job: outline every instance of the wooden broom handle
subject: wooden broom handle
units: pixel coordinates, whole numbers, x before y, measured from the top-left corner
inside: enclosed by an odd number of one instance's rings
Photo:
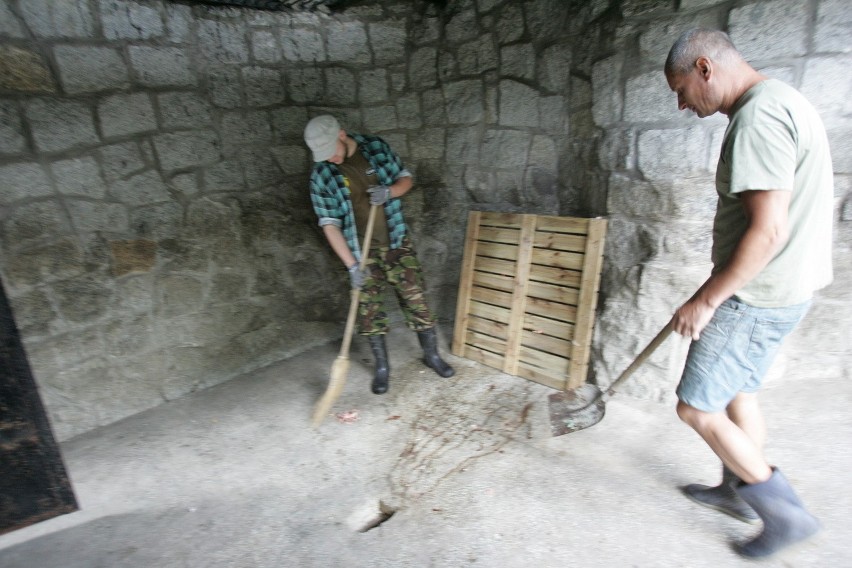
[[[609,386],[606,392],[607,395],[612,395],[618,387],[624,383],[642,363],[653,354],[653,353],[669,336],[673,330],[673,320],[670,320],[662,330],[656,336],[621,374],[615,382]]]
[[[344,357],[348,357],[351,341],[353,334],[360,296],[360,288],[351,289],[351,300],[342,344],[339,356]],[[363,271],[367,263],[373,230],[375,222],[375,218],[378,205],[372,205],[369,214],[364,240],[361,249],[361,258],[359,264],[359,270]]]

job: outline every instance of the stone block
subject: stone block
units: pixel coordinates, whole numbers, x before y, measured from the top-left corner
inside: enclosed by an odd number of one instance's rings
[[[458,47],[456,51],[457,57],[458,70],[460,74],[465,76],[478,75],[487,71],[497,69],[498,65],[498,53],[493,40],[490,36],[486,36],[464,44]]]
[[[57,282],[51,286],[56,303],[60,313],[67,321],[74,323],[93,323],[107,314],[107,310],[114,291],[98,277],[85,275]]]
[[[626,84],[623,117],[623,121],[636,123],[664,121],[678,118],[679,113],[676,96],[669,87],[664,74],[661,69],[628,79]]]
[[[219,141],[215,133],[207,130],[197,130],[199,131],[164,134],[154,136],[153,141],[161,167],[165,170],[172,170],[209,164],[220,160]]]
[[[281,61],[283,57],[283,53],[275,34],[269,31],[261,30],[251,32],[251,45],[253,58],[256,63],[276,63]]]
[[[396,108],[399,125],[401,128],[414,129],[419,129],[422,125],[422,114],[420,110],[420,105],[416,95],[410,95],[401,97],[396,100]]]
[[[242,112],[230,111],[222,115],[220,130],[221,138],[223,142],[223,150],[227,156],[231,156],[239,150],[249,146],[258,145],[269,145],[272,141],[272,133],[269,118],[265,111],[248,111]]]
[[[49,195],[53,193],[49,178],[43,167],[35,163],[15,163],[0,166],[0,179],[2,183],[0,187],[0,206],[6,207],[18,202]]]
[[[852,174],[852,137],[850,134],[852,127],[848,122],[838,122],[840,123],[830,124],[827,128],[827,133],[832,156],[832,161],[835,174]]]
[[[172,317],[195,312],[202,308],[204,301],[204,286],[200,279],[186,275],[167,274],[160,277],[156,280],[155,299],[155,314],[160,317]]]
[[[621,80],[623,61],[623,55],[618,54],[594,63],[592,71],[592,85],[593,101],[592,110],[595,123],[599,126],[605,127],[621,120],[623,105],[622,87]]]
[[[22,336],[30,338],[48,335],[51,331],[57,327],[59,316],[54,309],[51,300],[43,289],[35,289],[22,294],[12,300],[15,322]]]
[[[452,15],[444,27],[445,37],[448,42],[453,43],[462,43],[476,38],[479,34],[479,29],[476,12],[472,9],[462,9]]]
[[[446,158],[449,163],[454,164],[464,164],[475,165],[479,163],[480,157],[480,149],[482,142],[481,137],[477,129],[466,127],[460,128],[450,128],[447,132],[447,139]]]
[[[366,131],[373,132],[379,132],[387,130],[392,130],[398,128],[398,124],[396,114],[396,108],[390,104],[376,107],[369,107],[362,109],[363,123]]]
[[[113,203],[87,201],[76,199],[66,199],[65,204],[68,209],[75,230],[81,233],[86,232],[114,232],[121,233],[127,231],[129,224],[128,211],[124,205]]]
[[[99,148],[101,159],[103,172],[106,179],[110,183],[136,172],[146,167],[145,160],[136,142],[127,142],[125,143],[115,144]]]
[[[774,0],[755,3],[734,9],[730,12],[728,22],[728,32],[738,49],[748,61],[755,61],[802,56],[807,53],[808,29],[807,19],[802,17],[809,9],[810,2],[806,0]]]
[[[173,238],[179,234],[183,223],[183,207],[178,203],[172,202],[144,206],[133,209],[130,218],[130,224],[134,233],[140,237],[160,241],[164,239]]]
[[[481,150],[482,162],[484,166],[496,168],[522,168],[526,163],[531,140],[531,136],[525,132],[510,130],[491,130],[486,131]]]
[[[149,170],[123,181],[113,182],[110,189],[110,196],[130,206],[137,206],[171,200],[171,196],[165,183],[158,172]]]
[[[10,37],[17,39],[22,39],[26,37],[25,31],[17,17],[11,10],[10,6],[4,2],[5,3],[0,3],[0,36]]]
[[[9,45],[2,45],[0,49],[0,89],[5,90],[24,93],[51,93],[56,91],[54,79],[44,59],[39,53]]]
[[[177,192],[182,196],[193,196],[200,192],[200,173],[193,171],[192,172],[180,173],[176,174],[170,179],[166,181],[166,185],[173,191]]]
[[[790,66],[785,66],[767,66],[758,68],[759,72],[769,77],[777,79],[789,85],[796,85],[796,69]]]
[[[275,109],[270,111],[276,141],[298,140],[301,144],[304,128],[309,119],[307,111],[304,107],[288,107]]]
[[[218,107],[230,109],[237,108],[242,106],[242,89],[239,70],[231,66],[230,68],[218,68],[209,74],[206,81],[208,97],[213,104]]]
[[[269,148],[277,165],[285,175],[302,175],[309,171],[309,167],[311,163],[307,148],[303,145],[280,145]]]
[[[494,27],[494,33],[499,44],[506,44],[520,40],[526,31],[525,21],[521,6],[513,3],[502,5]]]
[[[331,22],[325,26],[327,37],[327,46],[328,60],[333,62],[362,63],[371,63],[371,56],[368,44],[366,31],[363,22]]]
[[[568,115],[566,105],[565,98],[561,96],[539,97],[539,115],[541,118],[541,126],[543,130],[552,135],[566,135],[568,132]]]
[[[13,250],[19,247],[41,241],[55,240],[59,235],[68,234],[71,228],[70,223],[64,209],[57,200],[49,200],[23,204],[11,210],[2,223],[2,232],[5,250]]]
[[[27,148],[27,144],[23,129],[23,125],[21,121],[21,113],[17,105],[14,101],[0,101],[0,154],[14,155],[25,152]]]
[[[423,159],[430,160],[440,160],[444,159],[446,148],[446,131],[442,128],[425,128],[418,133],[417,139],[410,149],[412,160],[419,160]]]
[[[285,92],[280,72],[278,70],[261,67],[244,67],[242,71],[245,94],[246,104],[251,107],[262,107],[274,105],[281,103],[285,97]]]
[[[517,78],[531,81],[535,76],[536,65],[535,62],[535,51],[531,44],[524,43],[505,46],[500,49],[500,64],[499,71],[502,76]]]
[[[244,189],[245,183],[240,163],[235,160],[226,160],[204,169],[203,173],[204,185],[204,190],[208,192],[223,191],[232,192]]]
[[[250,190],[261,189],[274,185],[280,184],[282,180],[282,174],[272,154],[267,147],[253,147],[244,149],[239,152],[239,159],[242,165],[246,187]]]
[[[103,198],[106,192],[106,186],[102,177],[97,163],[92,156],[84,157],[53,162],[50,166],[59,193],[68,196],[79,196],[97,199]]]
[[[290,61],[299,62],[320,62],[328,59],[322,37],[318,31],[312,29],[286,28],[281,30],[279,37],[281,44],[284,58]]]
[[[157,243],[146,239],[135,239],[130,241],[125,240],[115,241],[110,241],[110,250],[112,254],[112,275],[118,277],[137,272],[150,272],[157,260]]]
[[[483,86],[480,80],[471,79],[445,83],[443,88],[448,122],[452,125],[465,124],[478,124],[484,119]]]
[[[806,61],[800,91],[814,106],[819,112],[826,123],[833,122],[832,118],[852,114],[852,77],[845,71],[852,62],[852,54],[811,58]]]
[[[26,103],[25,114],[32,130],[37,150],[44,152],[54,152],[66,150],[79,146],[97,144],[99,140],[94,128],[94,119],[92,111],[86,103],[48,99],[32,99]]]
[[[69,236],[58,238],[42,246],[30,247],[17,253],[10,253],[4,259],[4,275],[7,279],[7,283],[14,289],[36,286],[55,279],[66,278],[82,273],[84,269],[84,255],[75,238]]]
[[[716,10],[703,12],[679,17],[654,20],[647,25],[639,34],[639,52],[642,61],[646,62],[661,73],[669,51],[673,44],[682,33],[694,27],[701,27],[709,29],[723,29],[725,21]]]
[[[649,130],[639,134],[638,145],[638,167],[646,179],[653,181],[670,181],[680,178],[693,178],[708,175],[707,163],[709,151],[709,143],[707,131],[697,125],[685,129]]]
[[[168,31],[168,39],[175,43],[183,43],[188,40],[190,32],[190,23],[192,19],[192,15],[191,6],[187,5],[178,4],[171,2],[165,2],[165,15],[166,27]]]
[[[539,105],[538,107],[539,93],[525,84],[510,80],[500,81],[499,124],[504,126],[540,128]]]
[[[419,90],[426,88],[435,86],[437,82],[437,50],[430,47],[425,47],[416,50],[410,55],[409,74],[409,82],[412,89]]]
[[[552,173],[556,172],[558,168],[558,158],[556,145],[553,139],[549,136],[537,135],[533,137],[528,159],[528,164],[543,169]]]
[[[665,219],[670,211],[669,201],[670,195],[648,182],[632,178],[624,174],[612,173],[609,178],[607,197],[607,209],[611,214],[631,218],[638,218]]]
[[[83,46],[55,46],[54,51],[64,91],[69,94],[96,92],[107,90],[126,88],[129,84],[128,71],[119,51],[105,47]]]
[[[569,84],[572,56],[572,50],[570,45],[562,44],[558,44],[545,49],[542,53],[539,59],[538,70],[538,82],[543,90],[560,94],[567,92]],[[529,68],[532,69],[532,63]]]
[[[323,102],[330,105],[339,106],[354,106],[357,99],[356,87],[357,83],[354,73],[347,68],[341,67],[325,68],[325,82],[327,88]]]
[[[386,20],[381,22],[368,24],[369,40],[373,55],[375,64],[382,65],[403,61],[406,53],[406,26],[404,20]]]
[[[362,71],[359,76],[358,100],[363,104],[372,104],[386,101],[389,97],[388,80],[387,70],[382,69]],[[330,82],[328,84],[335,84]]]
[[[315,68],[305,68],[303,69],[294,69],[287,72],[286,85],[288,95],[291,101],[297,103],[312,103],[314,104],[325,101],[326,94],[322,70]]]
[[[213,120],[212,109],[209,103],[195,93],[181,91],[158,94],[159,124],[161,129],[165,130],[180,129],[186,129],[211,126]]]
[[[102,133],[105,139],[144,133],[156,130],[157,126],[152,103],[148,93],[114,95],[101,100],[98,106],[98,112]]]
[[[99,4],[101,20],[104,36],[108,39],[122,39],[137,40],[161,37],[164,33],[163,17],[157,9],[149,5],[131,0],[100,0]]]
[[[442,26],[441,21],[436,17],[420,17],[416,22],[411,32],[414,44],[418,46],[431,43],[439,39]]]
[[[194,86],[197,82],[189,56],[183,48],[134,46],[129,46],[128,50],[131,64],[139,84],[148,87],[187,86]]]
[[[849,53],[852,49],[852,43],[849,38],[849,31],[852,26],[852,11],[847,0],[821,0],[818,5],[816,27],[814,33],[814,48],[820,52],[836,52]]]
[[[53,0],[28,0],[20,4],[20,11],[28,27],[39,38],[88,38],[94,35],[95,23],[88,3],[74,2],[57,2]]]
[[[209,61],[222,64],[249,63],[249,51],[245,28],[241,24],[224,21],[200,19],[197,23],[197,36],[202,55]]]
[[[727,0],[680,0],[680,11],[684,11],[695,10],[714,6],[722,3]]]

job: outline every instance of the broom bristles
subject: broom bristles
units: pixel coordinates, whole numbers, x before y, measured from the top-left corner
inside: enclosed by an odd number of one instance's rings
[[[328,387],[316,405],[315,408],[312,421],[314,426],[318,426],[329,412],[332,406],[340,396],[344,387],[348,373],[349,361],[349,357],[338,356],[334,362],[330,374],[330,379]]]

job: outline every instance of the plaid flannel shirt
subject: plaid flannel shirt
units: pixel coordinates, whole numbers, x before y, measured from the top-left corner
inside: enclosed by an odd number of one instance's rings
[[[360,261],[360,248],[350,196],[348,180],[343,176],[335,164],[325,161],[314,164],[309,183],[313,208],[319,219],[319,227],[331,224],[340,227],[346,241],[356,260]],[[394,153],[386,142],[377,136],[350,134],[357,144],[359,149],[375,170],[379,183],[389,186],[402,177],[411,176],[410,172],[404,168],[400,158]],[[388,228],[391,249],[399,248],[407,231],[402,211],[401,199],[390,199],[383,205]]]

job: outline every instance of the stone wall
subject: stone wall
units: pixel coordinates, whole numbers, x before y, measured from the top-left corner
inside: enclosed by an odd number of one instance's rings
[[[451,328],[467,212],[474,209],[571,215],[608,215],[611,220],[594,355],[596,379],[606,384],[706,275],[714,158],[725,120],[681,117],[659,69],[673,38],[692,25],[726,26],[756,64],[800,88],[817,104],[831,129],[838,183],[838,282],[849,274],[849,83],[840,70],[849,62],[848,11],[841,0],[775,1],[522,0],[376,1],[333,13],[279,12],[203,6],[163,0],[0,0],[0,270],[57,435],[64,439],[339,337],[348,297],[345,274],[317,228],[305,186],[310,160],[300,134],[306,120],[321,112],[334,112],[348,130],[382,134],[401,155],[418,183],[404,203],[426,273],[427,293],[447,332]],[[836,285],[818,300],[814,313],[787,351],[794,355],[817,350],[826,372],[837,372],[850,354],[842,338],[848,334],[852,299]],[[672,342],[631,385],[635,395],[661,397],[670,392],[683,349]]]

